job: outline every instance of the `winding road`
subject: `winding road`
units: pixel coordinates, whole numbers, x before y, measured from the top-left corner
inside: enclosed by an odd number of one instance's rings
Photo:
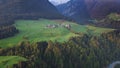
[[[112,63],[107,67],[110,68],[115,68],[116,65],[120,64],[120,61],[116,61]]]

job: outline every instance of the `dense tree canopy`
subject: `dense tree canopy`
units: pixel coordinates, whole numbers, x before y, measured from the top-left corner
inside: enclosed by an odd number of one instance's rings
[[[13,36],[17,33],[18,33],[18,31],[15,26],[10,25],[8,26],[0,26],[0,39],[1,39]]]

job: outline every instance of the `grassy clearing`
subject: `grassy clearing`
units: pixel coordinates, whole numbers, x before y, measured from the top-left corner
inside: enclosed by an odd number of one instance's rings
[[[45,28],[46,25],[51,24],[56,24],[60,23],[69,24],[71,25],[71,29],[75,32],[87,33],[88,30],[93,30],[92,33],[97,35],[98,34],[105,32],[111,31],[113,29],[100,28],[91,26],[83,25],[78,25],[78,24],[66,21],[58,21],[54,20],[56,21],[52,20],[41,19],[39,20],[20,20],[16,21],[16,23],[14,24],[20,32],[16,35],[14,37],[10,37],[5,39],[0,40],[0,47],[4,48],[9,47],[15,46],[15,45],[23,40],[25,39],[23,38],[27,38],[27,41],[28,39],[31,43],[35,42],[46,41],[52,40],[50,41],[56,41],[61,42],[68,41],[70,37],[79,36],[73,33],[69,30],[63,27],[53,28]]]
[[[15,56],[0,56],[0,68],[7,68],[7,66],[10,68],[12,68],[12,65],[15,64],[16,64],[22,61],[28,61],[26,59],[21,57]]]
[[[93,31],[93,35],[100,35],[102,33],[107,33],[116,29],[104,28],[99,27],[89,26],[90,25],[86,26],[88,30],[92,30]]]
[[[8,38],[1,40],[0,41],[0,46],[4,48],[14,46],[18,43],[22,41],[23,39],[23,37],[27,37],[28,39],[31,43],[34,42],[45,41],[49,41],[49,40],[53,41],[57,40],[58,42],[62,42],[67,41],[70,37],[77,36],[77,35],[71,32],[67,29],[62,27],[56,28],[45,28],[46,25],[51,24],[59,24],[53,21],[47,20],[41,19],[43,20],[22,20],[16,21],[16,24],[15,25],[20,32],[16,36]]]

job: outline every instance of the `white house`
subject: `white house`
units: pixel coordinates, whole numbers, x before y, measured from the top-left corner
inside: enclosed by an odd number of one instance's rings
[[[65,24],[67,25],[63,25],[67,28],[70,29],[71,27],[71,25],[69,24]]]

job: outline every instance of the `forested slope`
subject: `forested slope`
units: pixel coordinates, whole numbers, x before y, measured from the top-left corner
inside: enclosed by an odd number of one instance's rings
[[[120,29],[120,14],[116,13],[112,13],[110,14],[103,19],[99,20],[96,22],[95,23],[97,26],[110,28],[119,29]]]
[[[14,20],[19,19],[39,19],[41,17],[46,18],[50,18],[54,19],[57,18],[61,18],[63,17],[51,3],[50,4],[48,0],[30,0],[32,1],[26,0],[10,0],[12,1],[6,0],[1,0],[0,9],[1,10],[0,13],[0,24],[13,23]]]
[[[22,56],[28,59],[28,62],[24,62],[17,65],[14,65],[14,68],[18,67],[18,68],[22,67],[23,68],[40,68],[38,67],[45,68],[103,68],[109,66],[107,65],[114,61],[119,60],[120,54],[120,35],[119,36],[120,31],[116,30],[115,31],[103,34],[100,35],[102,36],[95,36],[84,34],[83,35],[83,36],[71,38],[68,42],[61,43],[55,42],[53,43],[52,41],[46,42],[38,42],[31,44],[27,41],[20,42],[17,46],[10,48],[4,49],[0,49],[0,55],[6,56],[9,55],[15,55]]]

